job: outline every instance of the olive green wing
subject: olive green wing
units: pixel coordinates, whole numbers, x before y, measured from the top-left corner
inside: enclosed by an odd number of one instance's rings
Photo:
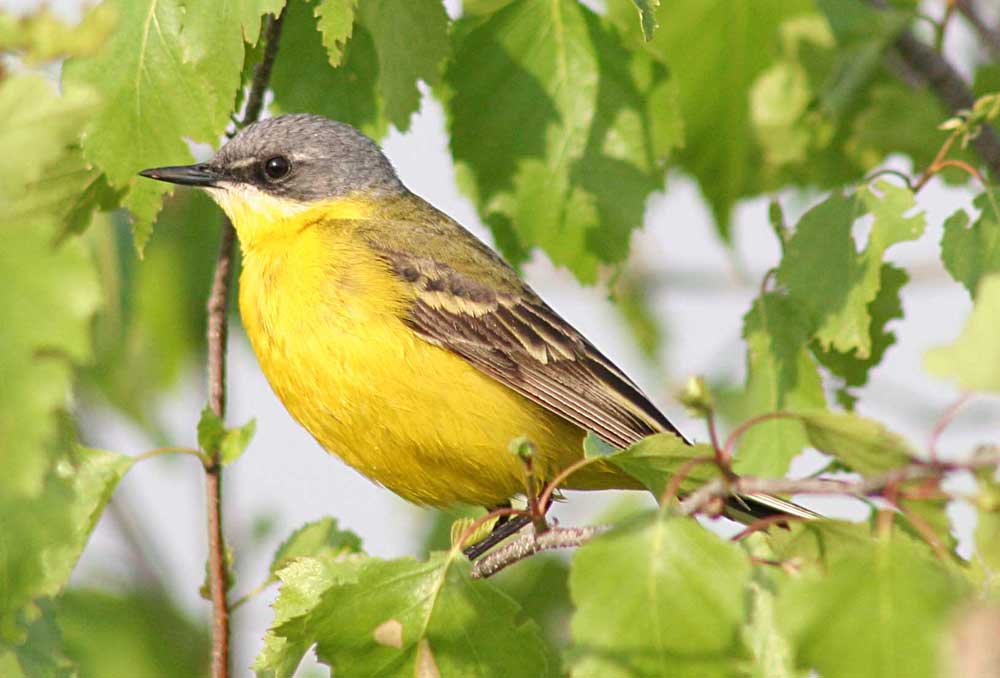
[[[423,253],[394,249],[383,242],[370,243],[400,279],[412,286],[414,298],[406,323],[423,339],[454,352],[491,377],[574,424],[597,435],[610,444],[624,448],[646,436],[663,430],[681,434],[626,375],[527,287],[506,264],[469,233],[451,231],[446,255],[451,261],[445,262],[427,252],[427,239],[434,240],[434,234],[424,232]]]
[[[423,339],[454,352],[487,375],[592,434],[622,449],[649,435],[665,431],[684,437],[625,374],[546,304],[495,253],[446,216],[420,200],[406,216],[397,214],[361,228],[368,243],[396,275],[411,286],[414,299],[406,322]],[[727,503],[730,516],[745,522],[778,513],[813,519],[817,514],[780,498],[760,494],[731,498]]]

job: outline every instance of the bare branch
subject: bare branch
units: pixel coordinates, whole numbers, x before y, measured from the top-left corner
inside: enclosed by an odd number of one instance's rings
[[[1000,447],[987,445],[978,449],[970,460],[962,462],[918,462],[875,476],[853,480],[840,480],[820,478],[789,479],[783,478],[774,479],[749,477],[720,478],[708,482],[681,500],[679,506],[681,515],[691,516],[706,512],[714,516],[713,506],[732,496],[761,494],[776,495],[799,495],[803,494],[834,495],[862,498],[885,496],[893,506],[897,499],[912,499],[927,498],[926,487],[908,493],[905,486],[920,481],[937,481],[952,472],[1000,467]],[[515,563],[542,551],[578,547],[610,529],[610,524],[572,528],[553,527],[543,534],[528,531],[513,541],[484,556],[475,562],[470,575],[475,579],[487,578]],[[940,543],[917,516],[916,527],[940,551]],[[769,520],[749,529],[753,530],[765,528],[776,521]],[[907,515],[913,521],[913,513]]]
[[[226,587],[225,543],[222,526],[221,475],[222,470],[217,453],[205,467],[206,508],[209,549],[208,575],[210,595],[213,607],[212,632],[212,677],[227,678],[230,674],[230,616]],[[228,303],[234,252],[235,233],[232,224],[224,218],[212,285],[207,305],[207,343],[208,405],[217,416],[224,417],[226,401],[226,362]],[[267,16],[263,27],[264,53],[262,61],[255,67],[245,113],[240,126],[244,126],[257,120],[261,112],[264,94],[268,86],[271,69],[276,56],[282,27],[282,17]]]
[[[709,482],[680,501],[681,514],[693,515],[701,512],[721,498],[727,498],[732,495],[745,495],[762,494],[785,495],[805,494],[849,496],[864,498],[881,495],[887,488],[928,479],[939,479],[951,472],[1000,466],[1000,454],[996,449],[988,447],[968,462],[944,462],[916,463],[882,474],[857,480],[838,480],[819,478],[791,479],[782,478],[776,479],[748,477],[741,477],[731,481],[717,479]]]
[[[486,555],[474,563],[470,575],[475,579],[485,579],[515,563],[542,551],[579,547],[596,536],[610,529],[610,525],[571,527],[570,528],[551,527],[543,534],[538,535],[532,529],[509,543]]]
[[[955,5],[958,10],[966,19],[979,35],[983,42],[993,55],[995,59],[1000,60],[1000,32],[987,24],[979,14],[974,4],[973,0],[957,0]]]
[[[954,113],[963,110],[971,109],[975,101],[974,96],[969,86],[955,68],[930,46],[921,42],[908,31],[904,31],[897,39],[895,45],[904,62],[925,81],[938,98]],[[988,168],[993,179],[1000,176],[1000,141],[993,127],[988,124],[983,124],[980,132],[972,143]]]

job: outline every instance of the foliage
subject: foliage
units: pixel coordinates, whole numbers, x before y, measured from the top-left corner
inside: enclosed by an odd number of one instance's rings
[[[105,0],[75,23],[47,10],[0,17],[0,271],[0,640],[0,675],[200,675],[208,669],[208,627],[179,611],[175,591],[67,586],[77,561],[122,476],[149,457],[176,452],[236,464],[254,436],[254,421],[234,428],[206,408],[196,428],[198,449],[176,447],[162,430],[154,408],[204,350],[204,310],[220,216],[207,197],[135,177],[145,167],[193,162],[189,141],[219,146],[245,101],[255,67],[263,58],[262,18],[284,11],[283,34],[270,79],[269,112],[310,111],[351,123],[376,139],[407,130],[427,95],[442,104],[457,181],[511,263],[523,264],[536,249],[584,283],[606,282],[647,357],[657,356],[668,333],[659,323],[652,283],[628,264],[631,236],[643,223],[647,204],[673,170],[696,180],[724,247],[741,236],[740,201],[767,195],[777,256],[743,311],[745,375],[725,392],[694,379],[680,399],[710,429],[709,441],[694,445],[664,432],[617,451],[590,434],[582,462],[622,471],[663,501],[659,508],[616,517],[569,560],[538,554],[483,582],[448,538],[450,517],[441,518],[420,558],[378,559],[331,516],[305,524],[278,547],[264,581],[238,602],[278,583],[273,622],[257,649],[257,675],[291,676],[309,650],[337,675],[614,676],[937,676],[948,665],[948,643],[996,602],[1000,521],[997,439],[942,463],[933,444],[955,412],[940,412],[924,448],[860,413],[869,379],[895,344],[911,279],[923,274],[896,254],[941,227],[940,265],[973,302],[952,343],[925,352],[925,370],[970,392],[1000,393],[1000,211],[995,184],[1000,152],[988,149],[1000,108],[996,66],[976,57],[969,103],[959,111],[897,46],[927,19],[911,1],[749,0],[609,0],[601,10],[578,0],[467,0],[454,20],[439,0]],[[726,540],[690,516],[715,517],[732,492],[750,494],[770,486],[861,497],[873,511],[861,523],[816,519],[765,532],[755,525]],[[124,414],[162,448],[131,456],[86,446],[90,412],[101,405]],[[946,510],[952,473],[974,475],[975,550],[959,554]],[[936,224],[922,188],[937,176],[963,192],[948,195],[950,216]],[[827,454],[829,465],[817,478],[785,479],[793,460],[806,448]],[[950,16],[967,4],[921,3],[920,11]],[[469,533],[480,513],[465,510],[451,532]],[[951,58],[938,44],[929,48],[936,60]]]

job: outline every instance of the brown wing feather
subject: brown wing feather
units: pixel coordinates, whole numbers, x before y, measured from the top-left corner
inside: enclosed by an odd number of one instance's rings
[[[614,446],[625,447],[648,435],[663,431],[679,432],[630,379],[526,286],[515,292],[496,290],[441,263],[402,253],[380,250],[397,275],[412,284],[416,294],[407,323],[424,339],[454,352],[488,375],[585,430],[592,432]]]

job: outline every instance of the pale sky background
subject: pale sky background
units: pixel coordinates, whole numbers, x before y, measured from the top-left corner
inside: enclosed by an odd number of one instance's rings
[[[681,429],[698,440],[706,438],[703,426],[689,418],[670,396],[689,374],[742,375],[744,358],[740,334],[742,316],[748,309],[764,272],[778,262],[778,247],[767,223],[767,200],[740,203],[735,214],[735,251],[746,278],[738,280],[693,181],[672,174],[662,191],[648,199],[644,228],[632,237],[632,260],[663,280],[654,300],[655,312],[669,329],[660,370],[651,369],[601,288],[581,288],[567,271],[554,268],[543,255],[536,255],[525,271],[528,280],[549,303],[638,381]],[[256,417],[257,433],[245,456],[224,473],[225,529],[236,553],[238,596],[263,580],[274,549],[291,531],[306,522],[329,514],[362,536],[367,552],[384,558],[416,554],[434,512],[413,507],[330,457],[293,421],[269,389],[238,323],[231,331],[228,422],[236,424]],[[862,390],[858,411],[886,422],[923,450],[934,421],[960,395],[953,386],[926,375],[921,364],[925,350],[956,338],[971,307],[966,291],[946,275],[937,260],[942,220],[959,206],[970,207],[970,194],[931,183],[919,196],[919,206],[927,212],[928,230],[919,241],[894,246],[888,258],[910,268],[913,279],[902,291],[906,319],[892,326],[899,340]],[[160,458],[141,463],[126,476],[118,491],[154,555],[160,572],[190,615],[208,619],[208,603],[198,596],[206,554],[202,471],[190,458]],[[392,133],[382,145],[408,187],[491,243],[472,205],[456,188],[440,104],[427,95],[407,134]],[[74,582],[114,585],[136,566],[114,523],[104,516],[74,575]],[[1000,429],[1000,398],[979,397],[961,412],[939,443],[943,455],[962,455]],[[201,366],[192,366],[190,377],[161,403],[162,418],[175,444],[195,445],[194,429],[205,400]],[[246,674],[272,616],[268,605],[276,593],[275,587],[234,613],[237,675]],[[87,427],[98,434],[91,444],[131,455],[155,446],[114,412],[95,412]],[[621,493],[574,493],[553,512],[563,524],[584,524]],[[263,517],[274,518],[273,528],[261,543],[252,544],[253,525]],[[971,510],[956,509],[960,532],[966,539],[973,526]],[[790,223],[809,204],[783,198]],[[960,46],[965,30],[957,21],[947,38]],[[21,10],[39,3],[0,1],[0,8]],[[797,461],[793,472],[812,468],[814,456]],[[79,1],[49,3],[74,14]],[[846,515],[858,513],[840,503],[831,510]],[[831,502],[816,500],[809,506],[831,509]],[[893,165],[908,172],[907,160]]]

